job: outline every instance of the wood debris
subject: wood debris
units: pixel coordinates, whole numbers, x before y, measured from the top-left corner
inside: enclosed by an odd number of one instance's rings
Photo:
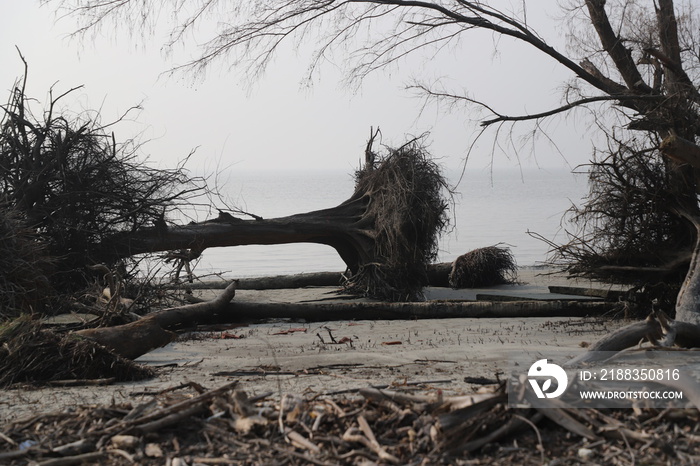
[[[310,464],[333,465],[365,463],[384,464],[517,464],[545,464],[556,457],[563,464],[597,463],[602,464],[697,464],[700,459],[697,448],[700,438],[697,409],[634,410],[558,409],[509,408],[504,388],[493,392],[444,398],[440,389],[424,395],[393,390],[369,388],[348,396],[317,395],[309,398],[291,394],[249,397],[235,381],[211,390],[195,383],[185,384],[160,392],[144,403],[106,406],[79,407],[60,413],[43,414],[0,426],[0,463],[10,465],[45,465],[89,463],[120,465]]]

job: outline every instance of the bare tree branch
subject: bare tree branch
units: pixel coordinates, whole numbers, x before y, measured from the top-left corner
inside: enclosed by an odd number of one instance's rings
[[[586,0],[586,5],[589,12],[592,25],[594,26],[605,50],[612,59],[626,84],[629,88],[640,92],[647,93],[651,92],[651,88],[645,83],[635,64],[630,52],[624,45],[622,40],[613,30],[604,7],[607,0]]]
[[[627,95],[622,95],[618,96],[602,96],[586,98],[578,100],[548,111],[543,112],[518,116],[513,116],[499,115],[495,118],[484,120],[480,122],[480,126],[489,126],[495,123],[510,121],[523,121],[536,120],[563,113],[574,108],[584,106],[591,103],[605,101],[611,101],[626,102],[640,100],[652,100],[659,101],[665,99],[661,96],[649,96]]]

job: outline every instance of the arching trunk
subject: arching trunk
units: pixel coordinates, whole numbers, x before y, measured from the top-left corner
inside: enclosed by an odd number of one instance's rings
[[[374,244],[371,228],[371,219],[363,217],[369,201],[367,197],[351,199],[334,208],[327,209],[272,219],[248,220],[238,219],[226,214],[221,215],[215,219],[186,225],[147,228],[109,238],[102,244],[107,257],[121,258],[146,253],[184,249],[189,249],[202,251],[208,248],[247,245],[264,245],[298,243],[313,243],[329,245],[337,251],[350,270],[357,272],[361,264],[367,263],[372,257]]]
[[[334,247],[353,274],[344,286],[349,292],[392,301],[418,301],[427,282],[427,268],[437,256],[438,236],[448,224],[447,211],[449,204],[447,184],[439,169],[416,138],[381,159],[371,151],[374,134],[366,149],[368,155],[365,167],[356,174],[356,189],[348,200],[335,207],[273,219],[241,220],[223,212],[215,219],[187,225],[161,225],[117,234],[102,241],[96,253],[100,261],[113,262],[120,258],[161,251],[190,250],[192,257],[207,248],[246,245],[263,245],[297,243],[317,243]]]

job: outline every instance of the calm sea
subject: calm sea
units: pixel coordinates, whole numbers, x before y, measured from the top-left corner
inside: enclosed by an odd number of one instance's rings
[[[572,203],[580,204],[587,191],[587,176],[563,170],[528,169],[523,171],[516,168],[494,171],[468,169],[456,189],[458,193],[452,219],[452,231],[442,237],[438,261],[450,261],[472,249],[503,243],[509,245],[519,266],[534,266],[546,259],[549,248],[547,244],[530,236],[528,231],[537,233],[551,240],[563,242],[566,238],[562,225],[562,216]],[[230,176],[223,189],[230,203],[266,219],[335,206],[349,197],[353,191],[354,183],[351,173],[338,171],[283,171],[268,170],[239,172]],[[313,244],[293,244],[266,246],[246,246],[208,249],[197,267],[198,274],[222,273],[227,277],[245,277],[323,271],[341,271],[346,267],[331,247]],[[459,172],[447,174],[454,183],[459,177]]]

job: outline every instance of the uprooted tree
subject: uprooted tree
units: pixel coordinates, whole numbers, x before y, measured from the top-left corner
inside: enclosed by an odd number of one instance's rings
[[[153,169],[140,159],[137,143],[118,144],[113,133],[96,119],[99,115],[82,114],[71,118],[55,109],[66,93],[51,98],[41,117],[34,117],[26,93],[26,61],[24,79],[16,86],[0,120],[0,183],[4,192],[0,206],[0,388],[17,382],[74,378],[94,378],[106,373],[122,381],[146,377],[151,373],[122,358],[133,358],[173,340],[172,328],[213,318],[216,313],[224,313],[235,292],[235,281],[214,301],[170,308],[133,321],[132,304],[123,304],[120,287],[129,278],[126,263],[137,269],[139,260],[133,257],[150,253],[178,250],[180,256],[191,258],[214,246],[314,242],[334,247],[351,270],[344,286],[349,292],[397,301],[417,300],[428,280],[428,266],[436,258],[438,234],[448,225],[449,190],[437,164],[431,160],[419,137],[379,155],[373,145],[379,131],[372,133],[366,149],[364,166],[356,174],[356,189],[348,200],[333,208],[275,219],[244,220],[222,211],[216,219],[181,226],[167,221],[168,215],[212,197],[203,179],[189,177],[182,165],[173,170]],[[35,315],[60,313],[68,308],[102,315],[95,325],[122,325],[84,329],[64,336],[42,328]],[[96,278],[106,278],[110,287],[87,300],[103,304],[86,306],[76,297],[87,298],[85,288]]]
[[[224,212],[214,219],[198,223],[144,228],[105,237],[100,244],[104,256],[117,258],[158,251],[187,249],[197,254],[207,248],[256,244],[317,243],[333,247],[348,267],[350,275],[344,285],[345,289],[356,294],[394,301],[409,301],[418,299],[428,282],[427,267],[436,258],[439,235],[448,225],[449,189],[439,169],[417,138],[396,149],[389,149],[384,156],[373,152],[374,133],[367,144],[365,165],[356,174],[356,188],[350,198],[336,207],[274,219],[241,219]]]
[[[219,29],[204,43],[200,57],[178,68],[197,72],[221,56],[248,70],[254,77],[265,68],[280,45],[286,41],[304,41],[318,31],[318,52],[312,60],[312,70],[336,47],[342,50],[349,69],[349,78],[361,80],[366,74],[394,63],[419,50],[447,45],[477,30],[487,31],[504,40],[515,40],[552,59],[571,74],[572,80],[566,87],[563,106],[523,116],[499,114],[491,107],[462,93],[423,84],[414,86],[435,100],[477,106],[494,114],[481,122],[483,126],[496,128],[525,121],[539,125],[544,119],[580,108],[589,108],[594,114],[598,125],[630,142],[638,135],[643,135],[644,152],[654,151],[662,158],[663,176],[668,178],[669,209],[682,226],[694,228],[695,243],[688,273],[676,303],[676,319],[700,324],[700,231],[695,172],[700,166],[700,149],[696,142],[700,133],[697,44],[700,40],[693,3],[658,0],[651,5],[631,0],[590,0],[570,1],[564,11],[580,29],[572,30],[573,46],[568,54],[551,45],[529,25],[525,4],[517,4],[518,11],[505,11],[486,2],[453,1],[355,0],[312,2],[297,0],[275,1],[260,0],[228,6],[215,1],[203,3],[174,26],[167,47],[187,39],[188,33],[209,16],[229,15],[228,21],[218,21]],[[155,17],[163,6],[162,2],[123,1],[116,5],[90,1],[54,0],[83,20],[83,33],[112,21],[148,30],[151,23],[144,19]]]
[[[7,222],[13,223],[12,209],[20,213],[25,227],[42,240],[47,256],[55,258],[56,267],[51,274],[52,285],[63,288],[81,286],[87,266],[104,263],[111,269],[124,260],[145,254],[166,251],[182,251],[182,256],[193,259],[210,247],[308,242],[328,245],[336,249],[350,271],[345,287],[349,292],[394,301],[417,300],[427,282],[427,267],[436,257],[439,234],[448,226],[449,190],[438,166],[430,157],[420,138],[416,138],[397,148],[377,154],[374,143],[379,131],[373,132],[367,145],[364,165],[356,174],[356,189],[349,199],[336,207],[274,219],[241,219],[221,210],[218,217],[204,222],[179,225],[166,221],[172,213],[194,203],[197,196],[211,195],[203,179],[189,177],[182,166],[172,170],[153,169],[139,160],[138,143],[118,144],[108,125],[100,125],[93,115],[85,114],[72,121],[54,110],[63,95],[51,98],[42,118],[34,118],[27,103],[25,78],[16,88],[4,110],[0,138],[0,182],[8,205]]]

